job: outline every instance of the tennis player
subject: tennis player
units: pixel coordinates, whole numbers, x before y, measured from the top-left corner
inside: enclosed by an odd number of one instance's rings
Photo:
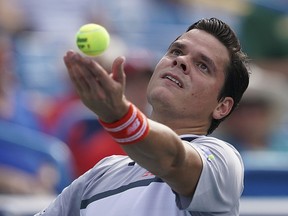
[[[239,154],[232,145],[208,135],[232,112],[239,102],[249,83],[249,73],[247,67],[247,57],[242,51],[236,36],[229,26],[217,18],[202,19],[192,25],[170,45],[166,53],[157,65],[148,86],[148,99],[153,108],[152,115],[148,118],[136,107],[126,99],[124,94],[125,80],[124,69],[125,57],[119,57],[113,62],[111,75],[106,71],[94,60],[84,57],[73,51],[68,51],[64,59],[70,76],[84,104],[97,115],[102,125],[106,130],[122,147],[129,156],[112,156],[104,159],[97,164],[89,171],[77,179],[69,186],[44,210],[36,215],[55,216],[135,216],[182,216],[186,215],[199,216],[239,216],[239,201],[243,188],[243,163]]]

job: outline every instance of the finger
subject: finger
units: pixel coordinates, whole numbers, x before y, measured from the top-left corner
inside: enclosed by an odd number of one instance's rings
[[[75,54],[75,52],[71,50],[67,52],[63,59],[65,64],[68,69],[71,67],[71,62],[72,64],[71,60]]]
[[[116,81],[122,84],[123,86],[125,82],[125,76],[124,67],[125,61],[125,57],[121,56],[121,57],[116,58],[114,62],[113,61],[112,70],[112,78]]]
[[[89,72],[91,76],[94,80],[98,80],[97,81],[101,86],[106,87],[111,85],[111,78],[110,78],[108,73],[101,65],[89,58],[82,58],[81,61],[82,64]]]
[[[63,59],[67,69],[68,73],[69,76],[71,80],[75,85],[77,89],[79,88],[78,81],[78,77],[77,79],[79,72],[78,74],[78,70],[77,66],[76,61],[74,61],[76,53],[73,51],[68,51],[64,57]]]
[[[79,94],[83,95],[86,92],[90,92],[91,90],[91,86],[89,82],[89,78],[86,77],[88,76],[82,75],[83,71],[83,68],[81,66],[77,65],[75,65],[75,69],[73,73],[70,74],[70,76],[73,82],[77,89]]]
[[[92,88],[91,81],[95,80],[95,77],[92,77],[91,73],[87,70],[87,68],[83,66],[81,62],[82,62],[84,58],[77,53],[68,51],[64,59],[64,61],[68,70],[68,73],[78,92],[78,93],[82,94],[86,92],[90,92]],[[92,84],[95,85],[95,83]]]

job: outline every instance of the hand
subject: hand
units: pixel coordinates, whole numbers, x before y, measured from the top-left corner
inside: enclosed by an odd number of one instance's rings
[[[118,120],[125,115],[129,107],[129,102],[125,98],[124,94],[126,77],[123,69],[125,58],[121,57],[116,58],[112,66],[112,73],[110,74],[95,61],[88,57],[84,57],[73,51],[68,51],[64,57],[64,61],[71,79],[83,103],[96,114],[97,114],[100,119],[105,122],[113,122]]]

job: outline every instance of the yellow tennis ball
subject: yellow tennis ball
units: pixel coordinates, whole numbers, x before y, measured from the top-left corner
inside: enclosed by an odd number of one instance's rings
[[[76,39],[77,47],[85,54],[89,56],[96,56],[102,54],[108,47],[110,42],[110,38],[109,34],[106,29],[102,26],[97,24],[91,23],[90,24],[86,24],[80,27],[80,28],[76,35]]]

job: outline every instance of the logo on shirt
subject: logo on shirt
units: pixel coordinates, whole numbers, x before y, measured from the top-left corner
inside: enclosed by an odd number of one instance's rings
[[[153,176],[155,175],[151,173],[152,172],[146,171],[145,172],[142,176],[142,177]]]
[[[209,161],[210,162],[215,159],[214,155],[212,153],[209,149],[209,148],[201,146],[200,148],[202,151],[208,162]]]

